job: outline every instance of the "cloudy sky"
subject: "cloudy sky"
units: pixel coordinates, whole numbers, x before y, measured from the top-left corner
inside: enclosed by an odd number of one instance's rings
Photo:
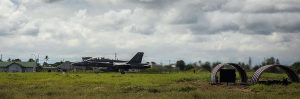
[[[116,51],[120,59],[130,59],[136,52],[141,51],[145,52],[145,61],[151,61],[162,62],[167,65],[169,60],[173,62],[180,59],[190,62],[201,60],[206,61],[236,62],[239,61],[247,62],[249,55],[255,63],[260,63],[262,59],[273,56],[279,58],[283,64],[289,64],[300,60],[300,0],[0,0],[0,51],[3,55],[3,59],[14,58],[27,59],[38,55],[43,58],[48,54],[51,62],[63,60],[80,61],[81,56],[88,56],[113,58]]]

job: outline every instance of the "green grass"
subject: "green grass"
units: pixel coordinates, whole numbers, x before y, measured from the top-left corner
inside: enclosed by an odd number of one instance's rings
[[[49,73],[43,72],[41,73],[0,73],[0,99],[19,98],[56,98],[67,99],[88,98],[93,99],[97,98],[104,99],[108,98],[119,99],[119,98],[126,99],[140,98],[155,99],[183,99],[181,98],[190,99],[208,98],[221,99],[240,99],[238,98],[249,99],[261,98],[272,99],[283,98],[296,99],[300,97],[300,84],[296,83],[287,86],[277,85],[260,85],[258,84],[249,86],[219,85],[209,85],[210,73],[208,72],[199,72],[195,74],[190,72],[164,73],[157,74],[135,73],[127,73],[123,75],[119,73],[64,73],[66,74],[58,73]],[[278,74],[266,73],[262,76],[265,78],[273,78],[280,79],[283,77],[287,77],[283,74]]]

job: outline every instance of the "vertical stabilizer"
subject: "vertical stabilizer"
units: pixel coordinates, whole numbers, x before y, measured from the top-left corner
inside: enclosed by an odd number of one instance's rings
[[[142,62],[143,54],[145,53],[141,52],[139,52],[129,61],[127,62],[130,63],[141,63]]]

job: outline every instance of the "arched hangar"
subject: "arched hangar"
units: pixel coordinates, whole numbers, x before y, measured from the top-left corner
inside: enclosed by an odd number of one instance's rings
[[[215,84],[219,83],[217,78],[217,74],[219,70],[225,66],[229,65],[230,66],[234,67],[238,72],[240,76],[241,82],[243,84],[247,84],[247,75],[245,71],[242,67],[237,64],[231,63],[226,63],[224,64],[220,64],[213,68],[213,69],[211,73],[211,84]]]
[[[273,65],[267,65],[259,68],[253,75],[251,81],[251,83],[255,83],[259,82],[260,77],[264,71],[269,70],[267,69],[278,67],[283,70],[284,70],[287,75],[288,75],[289,79],[293,82],[299,82],[299,78],[297,74],[292,70],[286,66],[277,64]]]

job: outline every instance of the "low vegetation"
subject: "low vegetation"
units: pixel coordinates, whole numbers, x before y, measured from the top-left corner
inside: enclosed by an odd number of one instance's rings
[[[34,98],[60,98],[64,99],[83,98],[98,98],[102,99],[111,98],[133,99],[133,98],[164,99],[176,99],[189,98],[193,99],[208,98],[223,99],[248,98],[252,99],[257,98],[276,99],[274,98],[296,99],[300,97],[300,84],[294,83],[287,86],[279,85],[261,85],[259,84],[247,86],[237,85],[209,85],[210,73],[208,72],[182,72],[160,73],[128,73],[124,74],[116,73],[59,73],[58,72],[54,73],[41,72],[39,73],[0,73],[0,96],[2,99],[17,98]],[[263,77],[281,79],[282,77],[286,77],[285,74],[278,74],[266,73]]]

